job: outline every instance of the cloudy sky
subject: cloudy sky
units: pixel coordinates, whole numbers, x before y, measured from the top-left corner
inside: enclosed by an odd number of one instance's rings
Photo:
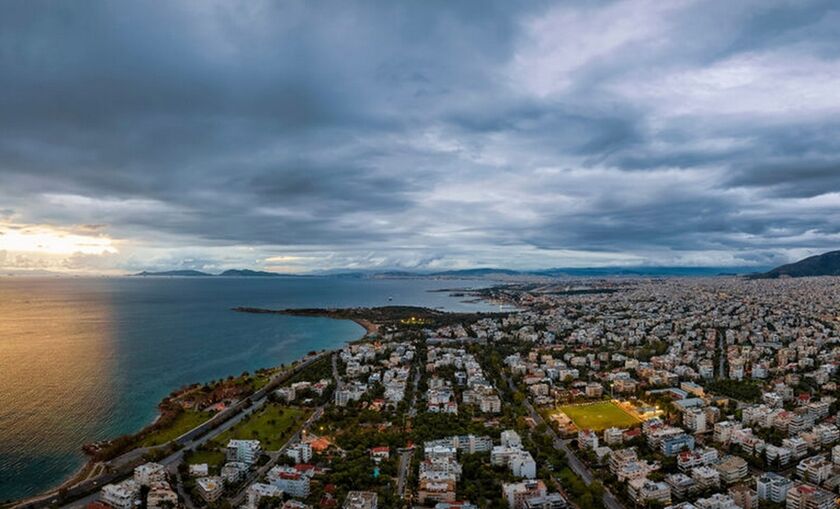
[[[246,267],[293,272],[342,268],[438,269],[489,266],[520,268],[622,265],[769,265],[840,247],[840,4],[808,0],[551,2],[465,1],[308,1],[72,2],[19,0],[0,5],[0,268],[117,273],[145,269]]]

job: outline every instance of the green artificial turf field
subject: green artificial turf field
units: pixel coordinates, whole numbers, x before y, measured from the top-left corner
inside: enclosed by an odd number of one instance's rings
[[[636,418],[611,401],[602,401],[590,404],[568,405],[561,406],[559,409],[567,415],[575,424],[580,429],[587,429],[595,431],[600,431],[612,427],[626,428],[641,422]]]

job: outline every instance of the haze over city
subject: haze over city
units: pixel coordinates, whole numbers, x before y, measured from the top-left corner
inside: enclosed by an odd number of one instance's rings
[[[838,12],[834,2],[738,1],[541,2],[153,2],[61,4],[39,1],[6,2],[1,17],[0,87],[0,268],[5,271],[29,269],[114,273],[149,269],[246,267],[292,273],[330,269],[442,269],[487,266],[522,268],[622,265],[775,265],[836,247],[840,222],[838,155],[840,91]]]

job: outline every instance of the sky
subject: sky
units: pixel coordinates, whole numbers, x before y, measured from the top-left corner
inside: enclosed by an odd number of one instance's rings
[[[840,5],[833,1],[785,0],[706,1],[676,0],[525,2],[493,1],[108,1],[77,2],[10,0],[0,5],[0,270],[119,274],[141,270],[250,268],[288,272],[358,269],[439,270],[489,266],[515,268],[626,266],[769,266],[840,247]]]

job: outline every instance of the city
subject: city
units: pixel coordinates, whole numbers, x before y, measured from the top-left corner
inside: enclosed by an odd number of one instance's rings
[[[0,509],[840,509],[840,0],[2,0],[0,15]]]
[[[312,353],[299,364],[184,389],[167,400],[179,416],[168,425],[141,436],[141,450],[126,446],[102,463],[105,472],[124,459],[123,477],[66,504],[105,509],[199,507],[376,509],[397,507],[551,509],[667,507],[677,509],[830,509],[840,491],[839,366],[840,280],[833,278],[763,279],[721,278],[603,279],[514,283],[476,291],[475,296],[515,308],[514,312],[454,314],[404,307],[353,310],[356,315],[373,317],[365,337],[334,352]],[[210,419],[197,432],[183,429],[184,416],[196,413]],[[65,504],[68,491],[39,504]]]

